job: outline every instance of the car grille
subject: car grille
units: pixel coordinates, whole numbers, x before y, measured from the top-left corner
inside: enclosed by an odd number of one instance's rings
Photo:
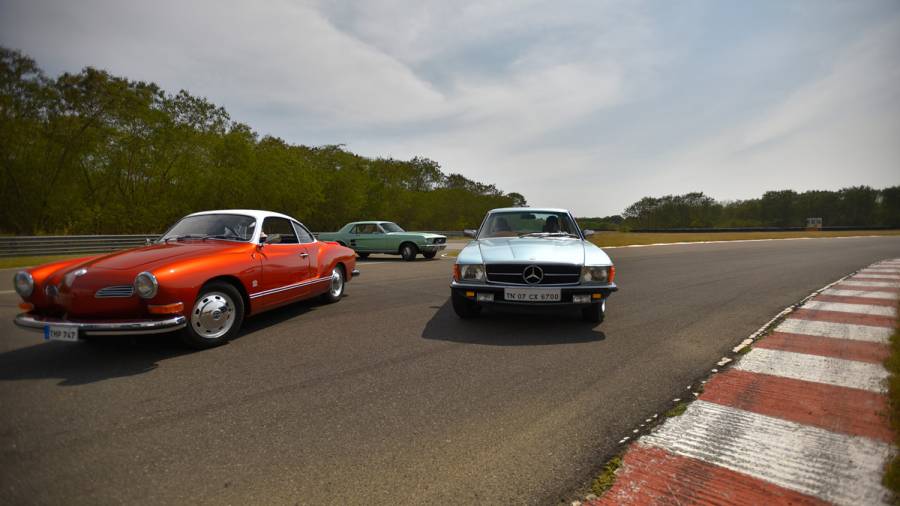
[[[566,264],[487,264],[486,269],[488,282],[508,284],[527,285],[543,285],[576,284],[580,281],[581,266]],[[533,265],[539,267],[543,272],[543,279],[538,283],[527,283],[523,275],[526,268]]]
[[[96,298],[132,297],[134,290],[132,285],[117,285],[115,286],[111,286],[105,287],[97,291],[95,295]]]

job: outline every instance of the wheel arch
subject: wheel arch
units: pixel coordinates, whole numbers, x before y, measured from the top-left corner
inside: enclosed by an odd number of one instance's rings
[[[233,286],[240,293],[244,306],[244,313],[248,315],[251,311],[251,307],[249,295],[243,283],[237,277],[230,275],[221,275],[209,279],[203,283],[203,287],[215,282],[224,282]],[[198,295],[199,297],[199,290]]]

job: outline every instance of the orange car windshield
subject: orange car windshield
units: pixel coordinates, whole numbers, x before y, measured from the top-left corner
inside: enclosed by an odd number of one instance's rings
[[[188,239],[205,239],[209,238],[249,242],[252,239],[256,224],[256,220],[252,217],[244,215],[226,214],[208,214],[185,217],[177,223],[162,237],[162,241]]]

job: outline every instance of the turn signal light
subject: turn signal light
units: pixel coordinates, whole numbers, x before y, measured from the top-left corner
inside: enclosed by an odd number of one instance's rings
[[[608,282],[610,283],[614,282],[615,278],[616,271],[614,266],[611,265],[609,268],[609,273]]]
[[[34,305],[32,303],[22,302],[18,304],[18,308],[23,311],[28,312],[32,311],[34,309]]]
[[[184,306],[182,302],[178,302],[173,304],[161,305],[148,305],[148,311],[152,314],[165,314],[182,313]]]
[[[461,277],[460,268],[459,264],[454,264],[453,267],[453,271],[452,275],[454,280],[458,282],[459,281]]]

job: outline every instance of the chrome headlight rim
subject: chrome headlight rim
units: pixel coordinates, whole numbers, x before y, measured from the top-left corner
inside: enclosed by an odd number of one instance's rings
[[[605,284],[609,283],[610,273],[611,266],[605,265],[591,266],[587,265],[582,267],[581,279],[583,283],[592,284]]]
[[[22,298],[26,298],[32,295],[34,291],[34,279],[30,272],[26,271],[18,271],[14,277],[14,287],[17,294]]]
[[[135,291],[142,299],[151,299],[157,295],[159,286],[157,278],[151,273],[146,271],[138,274],[135,278],[133,285]]]
[[[483,283],[486,278],[486,272],[484,264],[459,264],[460,281],[467,282],[474,282]],[[471,273],[471,277],[467,275]]]

